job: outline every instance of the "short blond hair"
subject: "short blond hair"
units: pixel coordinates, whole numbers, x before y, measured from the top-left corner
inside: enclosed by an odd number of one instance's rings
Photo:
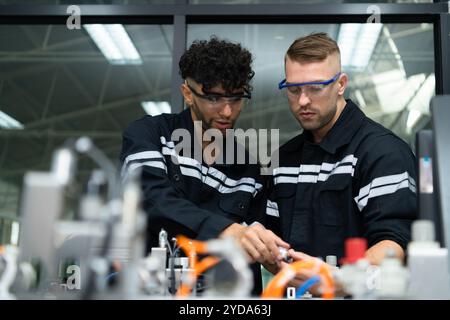
[[[286,56],[291,60],[302,63],[315,62],[321,61],[325,60],[328,56],[334,53],[340,54],[339,48],[336,42],[325,33],[314,33],[307,36],[296,39],[291,45],[287,51]]]

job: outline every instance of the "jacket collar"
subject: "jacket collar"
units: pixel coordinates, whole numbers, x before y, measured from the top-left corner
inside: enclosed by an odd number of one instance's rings
[[[190,108],[186,108],[186,109],[182,111],[179,115],[180,115],[180,127],[188,130],[191,135],[191,137],[193,137],[194,131],[194,125],[191,113]]]
[[[356,132],[358,131],[366,117],[356,104],[355,104],[349,99],[346,104],[341,114],[338,119],[334,125],[326,135],[322,141],[319,145],[320,147],[329,153],[334,154],[336,153],[336,150],[343,146],[348,144],[351,140]]]
[[[358,130],[366,117],[356,104],[354,104],[349,98],[344,108],[338,119],[334,125],[326,135],[322,141],[322,142],[317,145],[330,154],[335,154],[339,148],[349,143],[354,135]],[[308,143],[313,143],[312,132],[304,130],[303,134],[298,135],[286,143],[283,149],[289,152],[294,152],[300,150],[305,142]]]

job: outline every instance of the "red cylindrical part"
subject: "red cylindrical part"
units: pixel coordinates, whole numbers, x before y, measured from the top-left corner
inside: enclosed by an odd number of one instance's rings
[[[362,258],[364,258],[366,250],[367,250],[367,240],[364,238],[350,238],[346,240],[345,245],[345,250],[346,254],[345,261],[347,263],[354,263],[358,260]]]

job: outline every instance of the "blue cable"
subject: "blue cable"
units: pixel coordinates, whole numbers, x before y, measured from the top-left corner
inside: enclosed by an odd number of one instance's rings
[[[298,289],[296,293],[296,298],[298,299],[305,294],[307,290],[317,283],[320,282],[320,277],[318,276],[314,276],[304,282]]]

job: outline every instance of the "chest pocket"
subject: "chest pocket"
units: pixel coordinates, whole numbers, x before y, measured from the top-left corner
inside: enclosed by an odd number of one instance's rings
[[[351,203],[351,179],[343,179],[337,176],[329,181],[325,181],[322,185],[318,187],[317,192],[313,206],[314,210],[314,220],[316,224],[327,226],[342,226],[346,220],[346,216],[351,208],[349,206]]]
[[[297,188],[297,184],[280,184],[275,186],[274,191],[272,195],[273,200],[277,203],[279,214],[279,218],[282,224],[286,222],[286,221],[290,221],[290,216],[294,208],[296,198]]]
[[[275,186],[274,198],[277,199],[284,199],[293,197],[295,195],[297,188],[297,184],[279,184]]]
[[[251,193],[245,192],[239,192],[239,194],[235,193],[229,194],[223,194],[220,196],[219,205],[220,209],[225,213],[225,215],[237,222],[241,222],[244,221],[248,214],[249,209],[251,204],[251,201],[253,197]]]
[[[188,181],[184,177],[179,167],[172,167],[171,169],[169,165],[168,171],[168,175],[173,187],[174,187],[177,192],[195,202],[195,199],[192,199],[187,191],[188,190],[194,190],[199,188],[199,186],[195,186],[191,185],[188,188],[187,183]]]
[[[344,252],[344,243],[346,236],[346,231],[349,211],[350,209],[348,204],[351,200],[351,179],[342,179],[342,177],[334,177],[334,179],[329,181],[328,180],[318,187],[313,206],[314,210],[313,220],[314,220],[314,230],[315,237],[312,246],[314,254],[322,257],[329,255],[343,256]]]
[[[278,207],[279,221],[279,226],[281,235],[283,239],[289,239],[292,231],[292,216],[295,204],[297,189],[297,184],[292,184],[279,184],[274,187],[274,191],[273,198],[276,203]]]

